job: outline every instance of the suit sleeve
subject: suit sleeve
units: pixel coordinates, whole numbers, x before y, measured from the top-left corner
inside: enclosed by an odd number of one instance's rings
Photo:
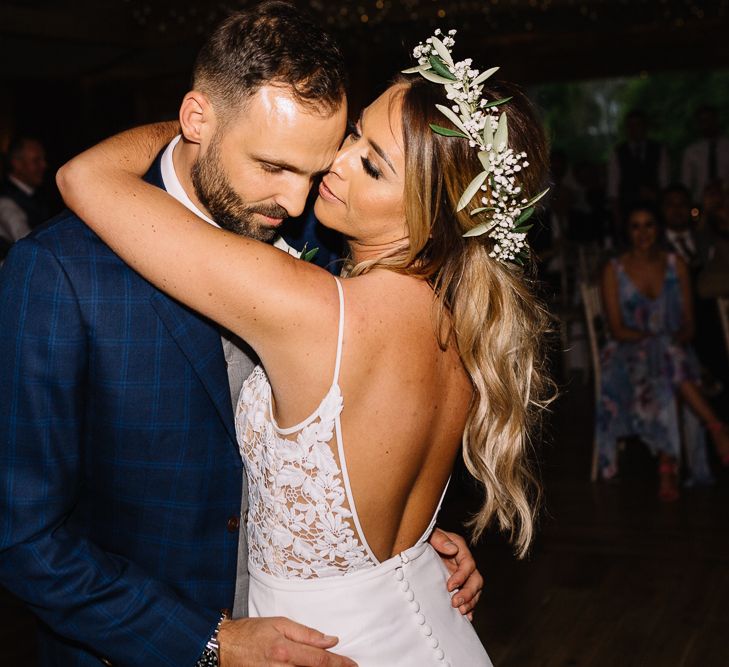
[[[120,556],[106,552],[68,526],[68,518],[76,502],[82,478],[86,372],[88,360],[88,341],[77,298],[57,257],[33,238],[16,243],[0,272],[0,510],[0,583],[26,603],[43,622],[58,634],[117,665],[166,665],[178,667],[195,664],[218,620],[208,611],[201,610],[164,584],[148,577],[140,568]]]

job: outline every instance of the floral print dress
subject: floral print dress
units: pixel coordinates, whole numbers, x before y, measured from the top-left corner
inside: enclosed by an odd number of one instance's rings
[[[649,332],[652,336],[637,342],[621,342],[610,339],[601,352],[601,390],[597,405],[596,430],[600,468],[604,478],[611,478],[617,471],[617,442],[619,438],[635,435],[641,438],[654,454],[662,453],[678,459],[680,447],[679,417],[676,396],[677,388],[684,380],[698,380],[698,364],[690,348],[676,343],[674,337],[681,327],[682,315],[682,296],[675,255],[669,253],[662,291],[655,299],[648,298],[636,288],[618,259],[612,260],[618,283],[621,318],[625,326],[635,330]]]

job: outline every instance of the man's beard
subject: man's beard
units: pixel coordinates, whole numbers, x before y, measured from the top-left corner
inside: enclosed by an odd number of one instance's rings
[[[198,157],[191,169],[191,179],[197,197],[210,214],[213,220],[222,228],[240,235],[263,241],[270,241],[277,235],[277,229],[256,221],[254,217],[256,213],[275,218],[286,218],[289,214],[284,208],[275,204],[267,205],[247,206],[230,184],[220,161],[220,146],[219,137],[215,136],[206,153]]]

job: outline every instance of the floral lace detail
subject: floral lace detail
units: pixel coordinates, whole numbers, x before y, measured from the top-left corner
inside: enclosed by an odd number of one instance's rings
[[[263,370],[259,365],[243,385],[236,413],[236,428],[240,450],[245,463],[249,495],[248,528],[249,567],[281,578],[316,578],[343,574],[372,566],[376,564],[357,535],[342,473],[331,446],[336,426],[343,404],[340,388],[335,381],[315,413],[295,431],[295,440],[282,436],[282,431],[288,432],[293,429],[278,430],[271,416],[271,387]]]

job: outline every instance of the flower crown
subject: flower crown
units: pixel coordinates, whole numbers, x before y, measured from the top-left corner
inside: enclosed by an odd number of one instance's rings
[[[453,29],[444,36],[438,28],[434,35],[414,48],[413,55],[420,65],[403,71],[404,74],[420,73],[426,80],[444,85],[447,99],[453,102],[452,106],[436,105],[439,111],[454,124],[455,130],[430,123],[431,129],[439,135],[468,139],[470,147],[478,150],[478,157],[484,169],[469,184],[457,204],[457,212],[466,208],[476,195],[481,194],[479,206],[470,211],[471,216],[481,215],[487,219],[464,233],[464,237],[487,235],[495,242],[489,256],[500,261],[522,265],[529,255],[526,234],[533,224],[527,222],[534,212],[534,205],[547,193],[548,189],[530,199],[526,198],[517,182],[516,174],[529,165],[526,152],[517,153],[508,146],[508,130],[506,114],[498,112],[498,107],[508,102],[512,97],[489,101],[482,96],[483,83],[500,68],[495,67],[482,72],[473,68],[471,58],[455,63],[451,55],[451,49],[455,43]]]

